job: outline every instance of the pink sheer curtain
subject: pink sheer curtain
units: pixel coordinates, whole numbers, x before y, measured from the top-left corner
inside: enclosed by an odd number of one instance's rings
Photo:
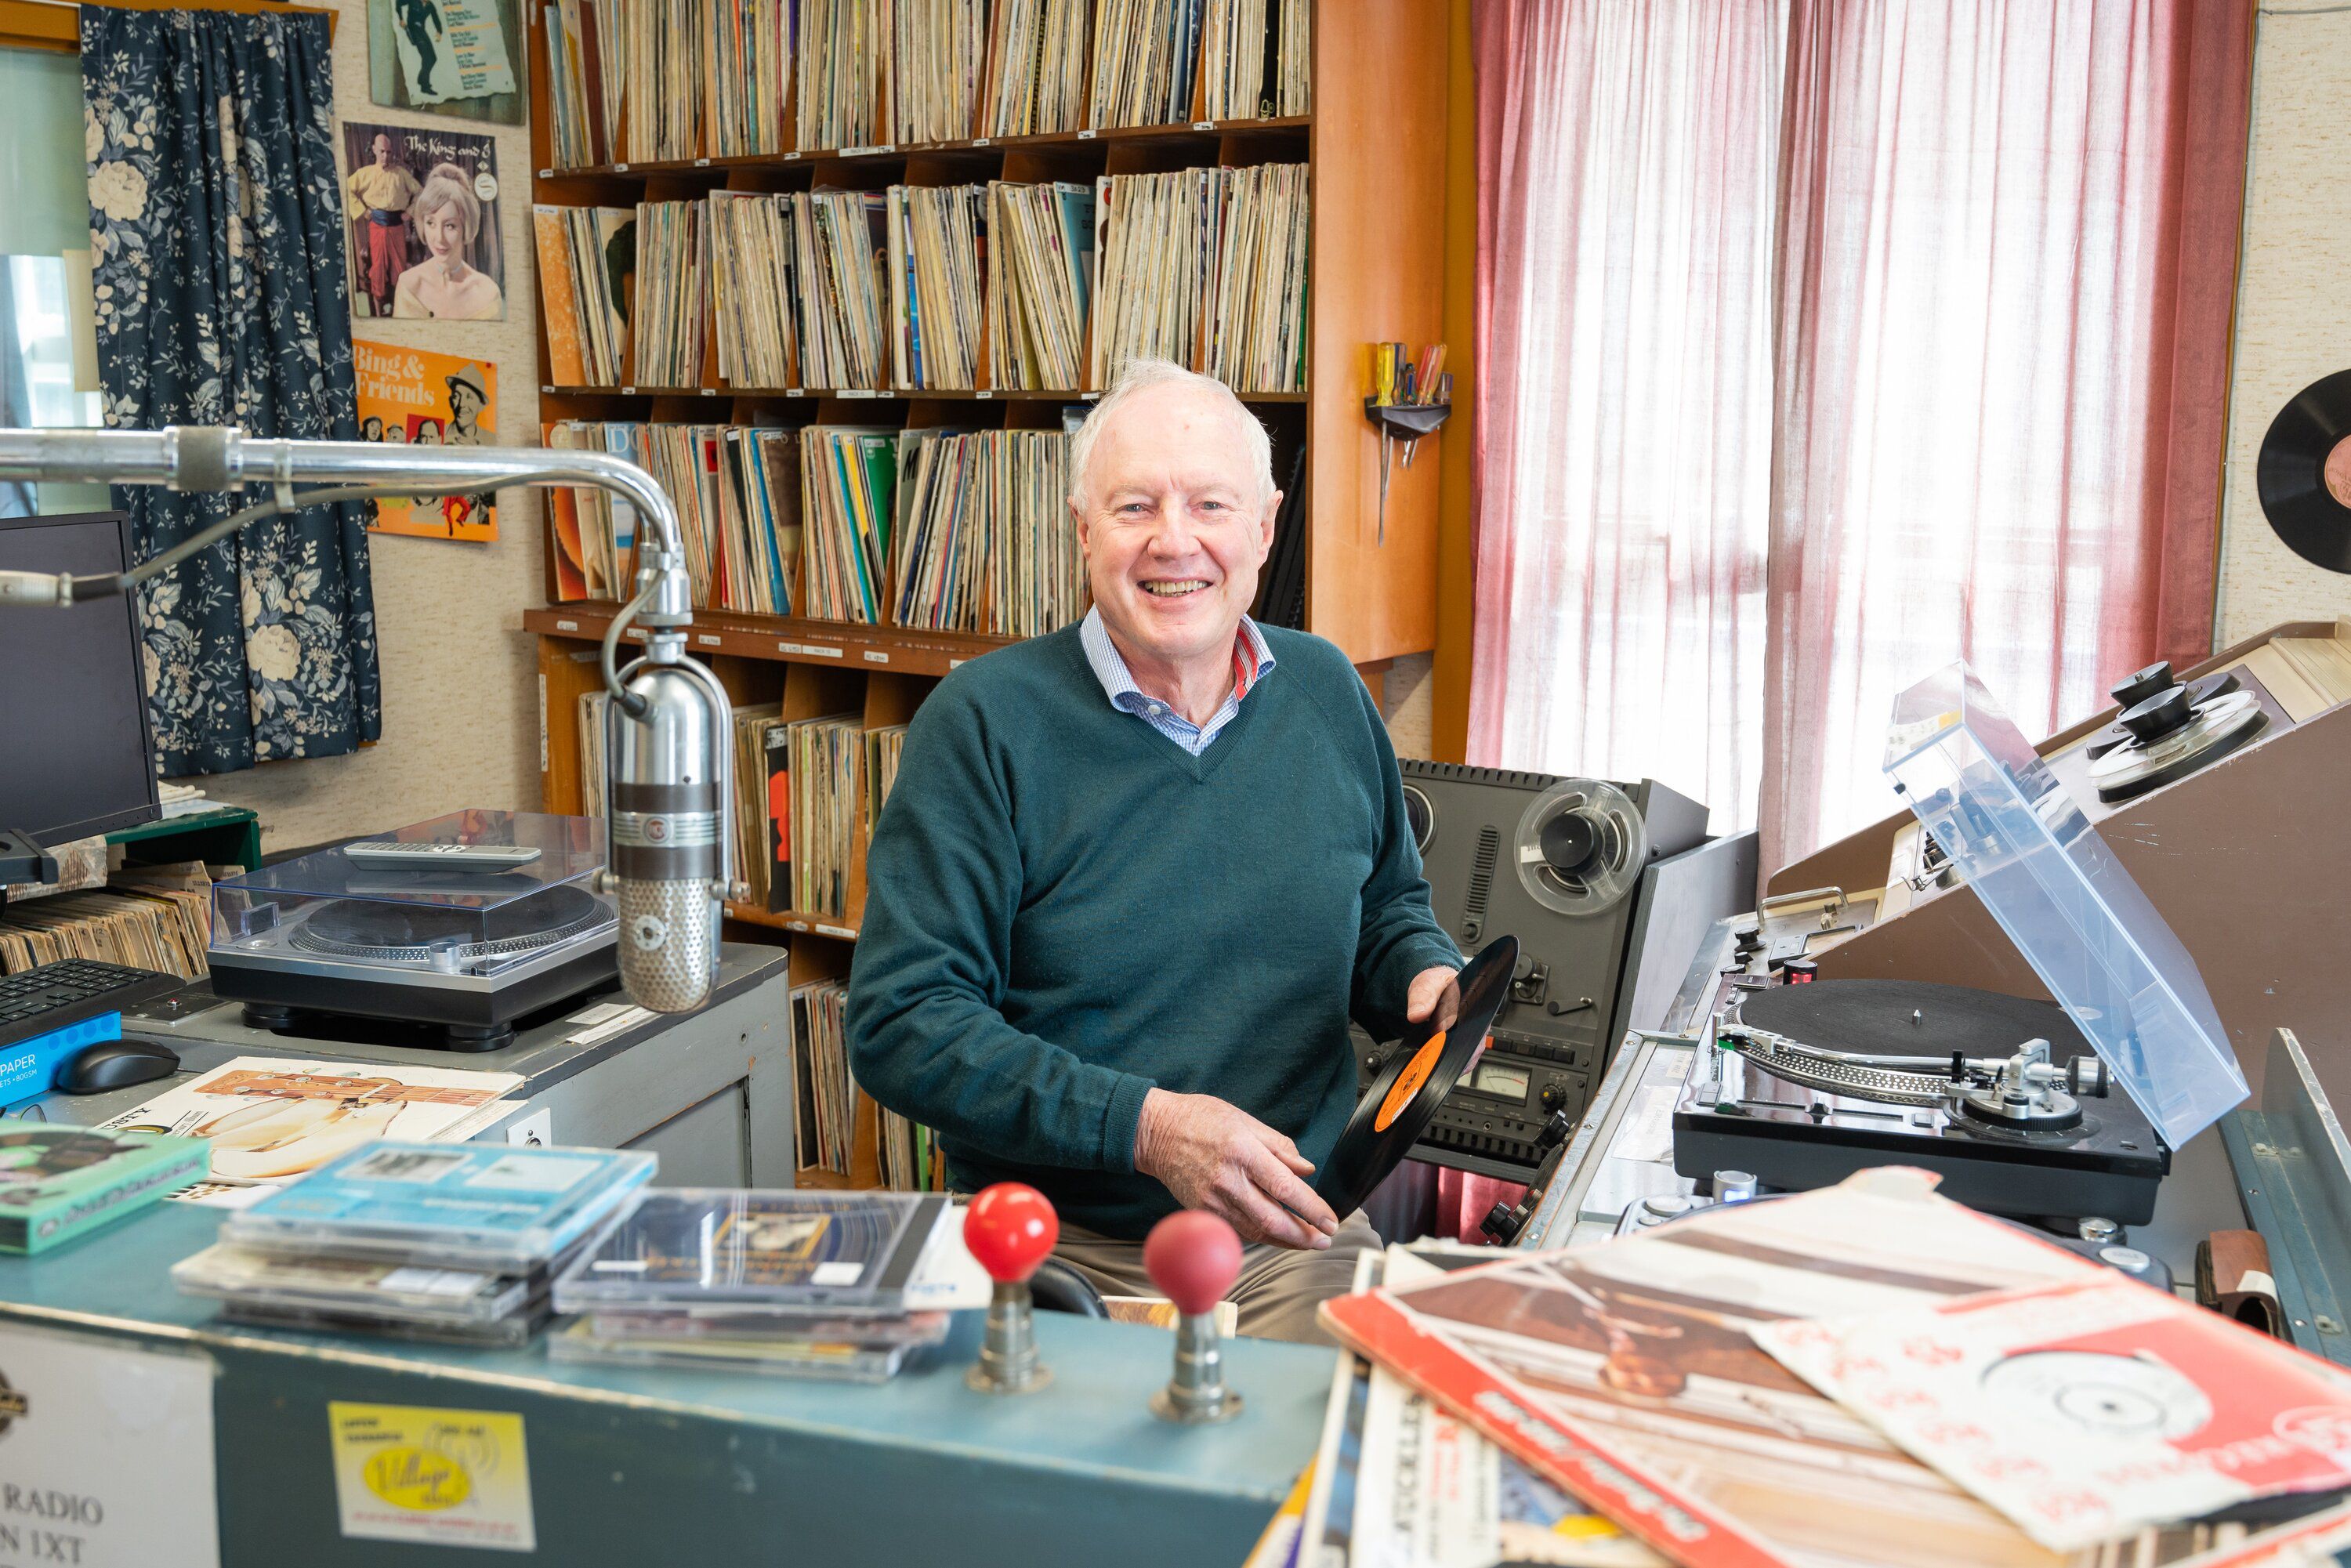
[[[1561,772],[1660,779],[1710,803],[1717,829],[1761,821],[1768,871],[1896,807],[1877,765],[1893,694],[1953,657],[1971,659],[2028,733],[2046,733],[2096,708],[2114,676],[2158,656],[2193,660],[2208,648],[2250,62],[2251,0],[1479,0],[1479,269],[1477,307],[1476,612],[1469,759]]]
[[[1717,830],[1751,822],[1762,755],[1760,718],[1770,451],[1771,221],[1785,0],[1567,0],[1549,5],[1483,0],[1475,13],[1479,141],[1475,639],[1468,753],[1471,761],[1608,778],[1656,777],[1712,806]]]
[[[2227,317],[2218,314],[2219,354],[2195,358],[2214,334],[2209,256],[2183,300],[2182,197],[2192,38],[2244,5],[2149,0],[1792,0],[1778,218],[1781,251],[1762,798],[1763,865],[1773,868],[1897,808],[1878,768],[1887,712],[1897,690],[1954,658],[1968,658],[2028,735],[2047,734],[2095,710],[2115,677],[2163,653],[2194,656],[2210,636],[2210,517],[2216,497]]]

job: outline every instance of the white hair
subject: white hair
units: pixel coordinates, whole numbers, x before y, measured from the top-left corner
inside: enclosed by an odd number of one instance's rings
[[[1256,476],[1260,505],[1270,502],[1277,491],[1270,436],[1264,425],[1225,383],[1163,359],[1141,358],[1125,361],[1117,371],[1110,387],[1093,406],[1072,436],[1069,456],[1070,503],[1081,508],[1087,471],[1101,434],[1118,408],[1138,394],[1164,386],[1189,386],[1221,401],[1241,429]]]

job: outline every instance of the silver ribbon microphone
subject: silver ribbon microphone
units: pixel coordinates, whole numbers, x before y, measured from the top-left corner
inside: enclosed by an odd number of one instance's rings
[[[162,485],[185,492],[261,486],[274,497],[115,578],[93,580],[32,572],[0,572],[0,606],[69,605],[78,598],[127,591],[246,524],[303,506],[354,498],[378,486],[390,494],[469,493],[507,486],[599,487],[628,503],[641,518],[635,591],[607,629],[601,655],[608,704],[608,868],[601,883],[615,898],[619,921],[618,964],[624,988],[641,1005],[658,1012],[690,1012],[708,1001],[716,977],[724,900],[735,887],[729,702],[716,677],[684,652],[692,599],[675,507],[645,470],[611,455],[584,452],[254,439],[235,427],[170,427],[159,432],[0,429],[0,480]],[[624,668],[615,668],[618,646],[632,622],[644,631],[646,649]]]

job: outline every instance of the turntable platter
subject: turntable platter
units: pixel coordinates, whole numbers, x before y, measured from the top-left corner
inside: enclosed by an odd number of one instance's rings
[[[1956,1051],[1970,1057],[2008,1056],[2031,1038],[2047,1039],[2053,1061],[2091,1053],[2093,1048],[2064,1011],[2053,1002],[2020,998],[1964,987],[1899,980],[1847,979],[1779,986],[1743,994],[1738,1011],[1741,1021],[1819,1049],[1852,1052],[1947,1058]]]
[[[429,963],[432,948],[455,944],[464,957],[528,951],[564,940],[611,917],[609,910],[581,886],[560,884],[489,910],[345,898],[324,904],[309,915],[293,938],[293,946],[309,952],[386,962]]]

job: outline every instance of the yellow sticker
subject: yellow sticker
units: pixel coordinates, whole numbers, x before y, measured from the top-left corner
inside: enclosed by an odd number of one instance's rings
[[[345,1537],[392,1540],[524,1552],[537,1549],[523,1422],[517,1414],[330,1401],[329,1414],[341,1531]]]

